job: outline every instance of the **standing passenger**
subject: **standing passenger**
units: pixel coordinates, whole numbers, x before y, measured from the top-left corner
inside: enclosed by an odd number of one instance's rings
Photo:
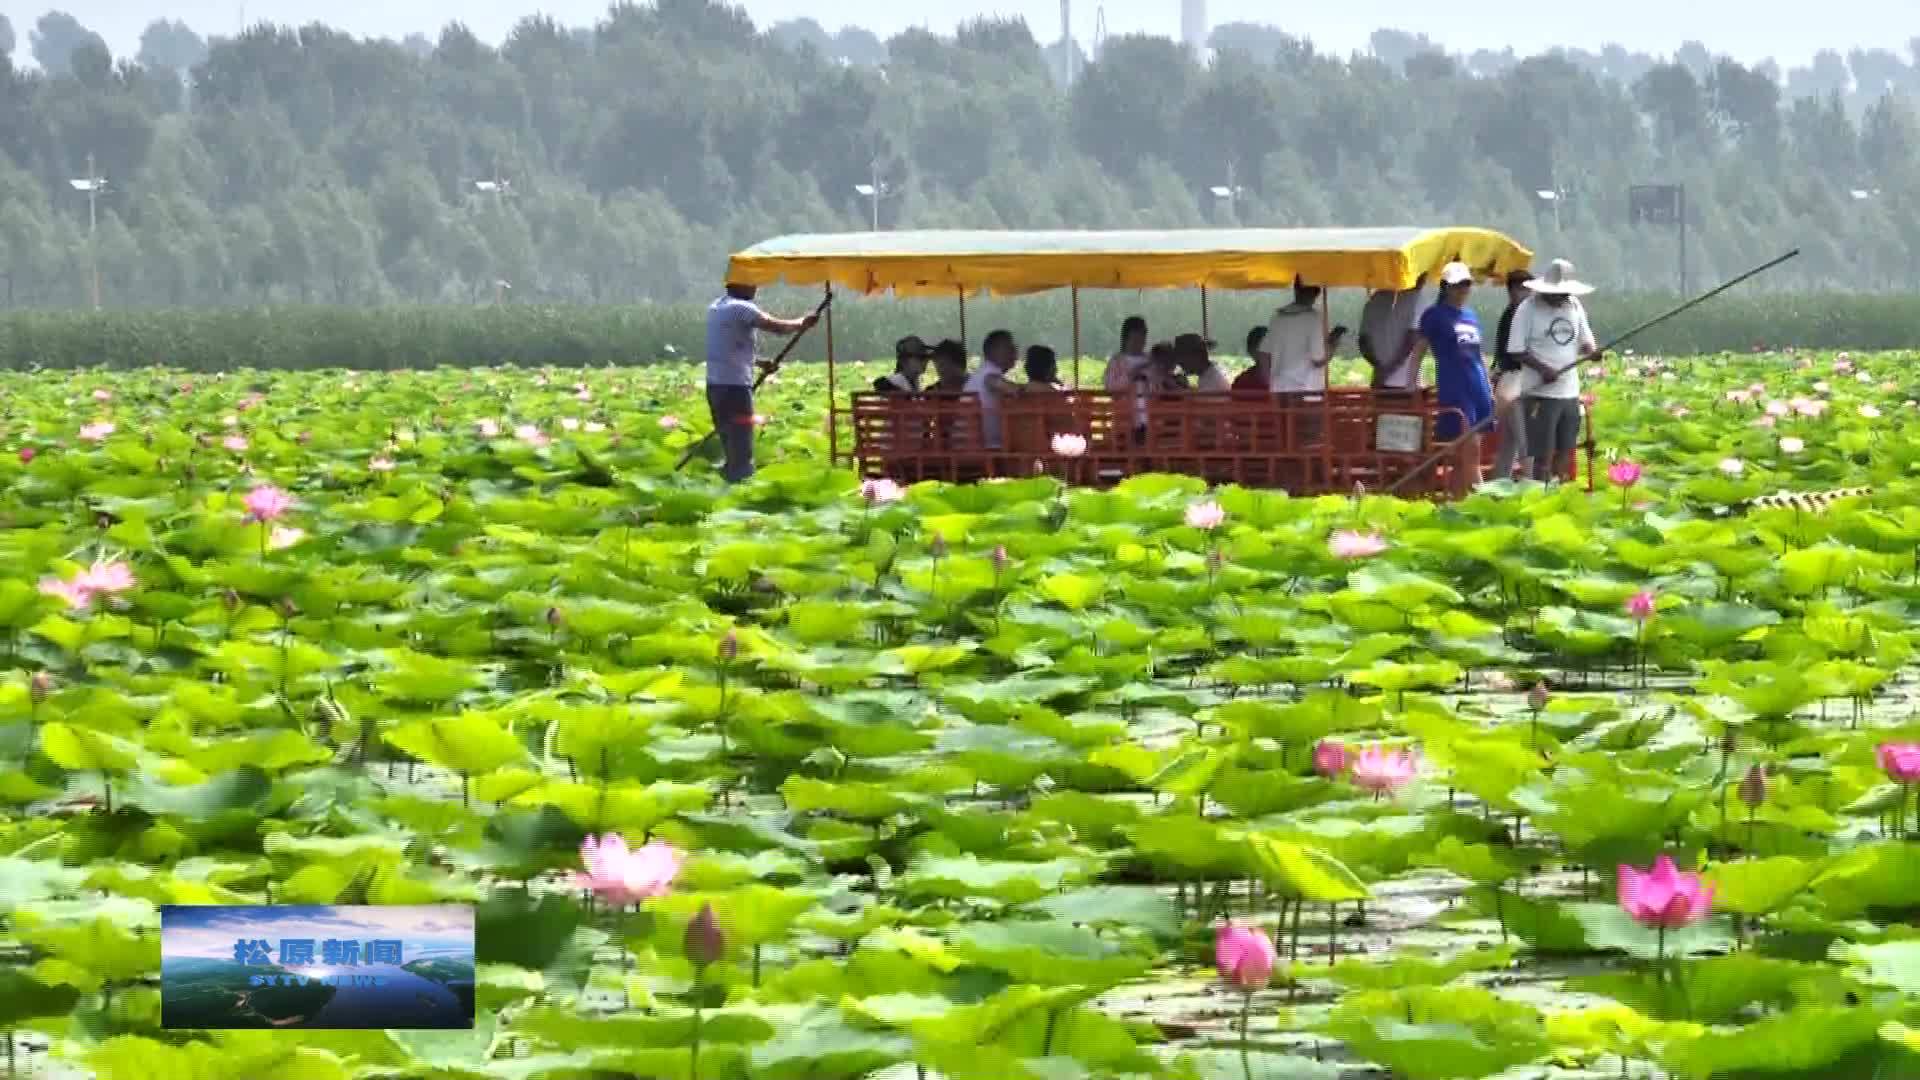
[[[1507,275],[1506,284],[1508,303],[1498,322],[1496,337],[1492,346],[1493,386],[1498,387],[1503,379],[1521,379],[1524,365],[1520,355],[1509,348],[1512,323],[1516,311],[1529,294],[1525,286],[1533,277],[1530,270],[1514,270]],[[1492,479],[1511,480],[1516,463],[1525,464],[1527,457],[1522,399],[1515,397],[1512,403],[1498,414],[1496,425],[1499,443]]]
[[[1419,327],[1422,313],[1429,306],[1424,301],[1424,274],[1411,289],[1399,291],[1383,289],[1372,292],[1363,308],[1358,339],[1359,350],[1372,367],[1371,387],[1377,391],[1411,392],[1419,388],[1421,344]]]
[[[1442,270],[1440,299],[1421,316],[1420,333],[1434,356],[1438,403],[1449,410],[1436,422],[1435,439],[1442,441],[1465,439],[1461,457],[1468,463],[1459,479],[1461,494],[1480,481],[1480,460],[1478,428],[1492,413],[1493,403],[1482,357],[1482,337],[1476,314],[1466,305],[1473,283],[1472,271],[1465,264],[1453,261]]]
[[[782,319],[768,314],[755,304],[756,287],[729,282],[724,295],[711,304],[707,315],[706,368],[707,397],[715,430],[722,443],[724,454],[723,478],[730,484],[740,482],[753,475],[755,334],[756,330],[786,336],[810,329],[819,319],[815,313],[796,319]],[[772,364],[760,363],[761,370],[771,372]]]
[[[1544,483],[1570,472],[1582,422],[1578,363],[1600,355],[1584,308],[1577,297],[1592,293],[1592,287],[1573,279],[1574,266],[1567,260],[1555,259],[1545,274],[1528,282],[1525,287],[1533,294],[1516,309],[1510,333],[1509,347],[1520,355],[1525,368],[1522,386],[1527,432],[1527,445],[1532,458],[1534,479]]]
[[[1334,352],[1346,333],[1346,327],[1335,327],[1330,333],[1322,334],[1322,321],[1317,305],[1321,291],[1319,287],[1306,285],[1296,279],[1293,302],[1276,310],[1263,342],[1271,358],[1270,385],[1274,393],[1320,393],[1327,389],[1327,368]]]

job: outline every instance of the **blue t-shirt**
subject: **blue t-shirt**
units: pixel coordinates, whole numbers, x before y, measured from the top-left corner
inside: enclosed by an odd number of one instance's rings
[[[1437,301],[1420,318],[1420,331],[1427,341],[1435,362],[1437,399],[1443,404],[1460,408],[1475,424],[1491,413],[1492,397],[1482,357],[1481,330],[1473,310],[1452,307]]]
[[[752,385],[755,354],[755,325],[764,314],[753,301],[723,295],[710,306],[707,317],[706,372],[708,385],[745,387]]]

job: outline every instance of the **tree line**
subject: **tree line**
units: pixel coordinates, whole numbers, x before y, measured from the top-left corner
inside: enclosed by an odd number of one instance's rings
[[[1382,30],[1367,53],[1338,58],[1271,26],[1221,25],[1204,57],[1162,37],[1113,36],[1088,56],[1071,43],[1041,44],[1021,20],[976,19],[949,36],[914,29],[887,39],[795,21],[761,31],[739,9],[705,0],[618,3],[592,28],[530,15],[496,48],[454,23],[433,39],[363,40],[327,27],[257,25],[236,37],[205,40],[180,22],[155,22],[134,57],[113,57],[100,36],[56,11],[28,32],[33,67],[15,63],[15,31],[0,19],[0,302],[15,307],[85,307],[95,289],[108,306],[173,306],[679,302],[712,292],[729,252],[778,233],[911,228],[1130,228],[1465,223],[1501,228],[1607,286],[1677,287],[1680,237],[1672,226],[1628,223],[1628,189],[1639,184],[1685,185],[1689,279],[1695,289],[1796,245],[1804,254],[1770,281],[1772,288],[1900,289],[1911,279],[1920,248],[1920,122],[1910,101],[1920,67],[1881,48],[1820,56],[1804,69],[1742,64],[1692,42],[1669,59],[1620,51],[1450,55],[1417,36]]]

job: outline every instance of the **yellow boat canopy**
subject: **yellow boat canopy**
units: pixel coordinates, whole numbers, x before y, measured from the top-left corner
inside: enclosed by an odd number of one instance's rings
[[[1092,231],[916,231],[784,236],[756,245],[730,258],[727,282],[748,285],[832,286],[866,294],[890,292],[903,296],[952,295],[985,291],[998,295],[1016,295],[1072,287],[1095,289],[1195,288],[1240,290],[1288,288],[1297,277],[1321,287],[1412,288],[1423,275],[1432,281],[1448,261],[1464,261],[1485,279],[1528,267],[1532,253],[1498,231],[1466,227],[1383,227],[1373,228]]]

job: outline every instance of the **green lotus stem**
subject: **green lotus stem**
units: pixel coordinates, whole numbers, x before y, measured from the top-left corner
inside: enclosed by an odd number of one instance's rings
[[[1664,944],[1666,933],[1666,927],[1663,925],[1657,929],[1657,962],[1661,964],[1664,975]]]
[[[1331,967],[1335,965],[1338,947],[1338,903],[1329,903],[1330,916],[1329,935],[1329,953],[1328,966]]]
[[[1248,1026],[1252,995],[1251,990],[1243,992],[1243,1003],[1239,1020],[1240,1054],[1243,1076],[1243,1080],[1252,1080],[1249,1057],[1248,1042]]]
[[[698,1080],[699,1072],[699,1060],[702,1020],[702,1004],[699,996],[703,991],[702,980],[697,972],[694,986],[696,997],[694,1005],[692,1038],[689,1080]]]
[[[1043,1034],[1042,1057],[1051,1056],[1051,1049],[1057,1024],[1058,1010],[1048,1010],[1047,1019]]]

